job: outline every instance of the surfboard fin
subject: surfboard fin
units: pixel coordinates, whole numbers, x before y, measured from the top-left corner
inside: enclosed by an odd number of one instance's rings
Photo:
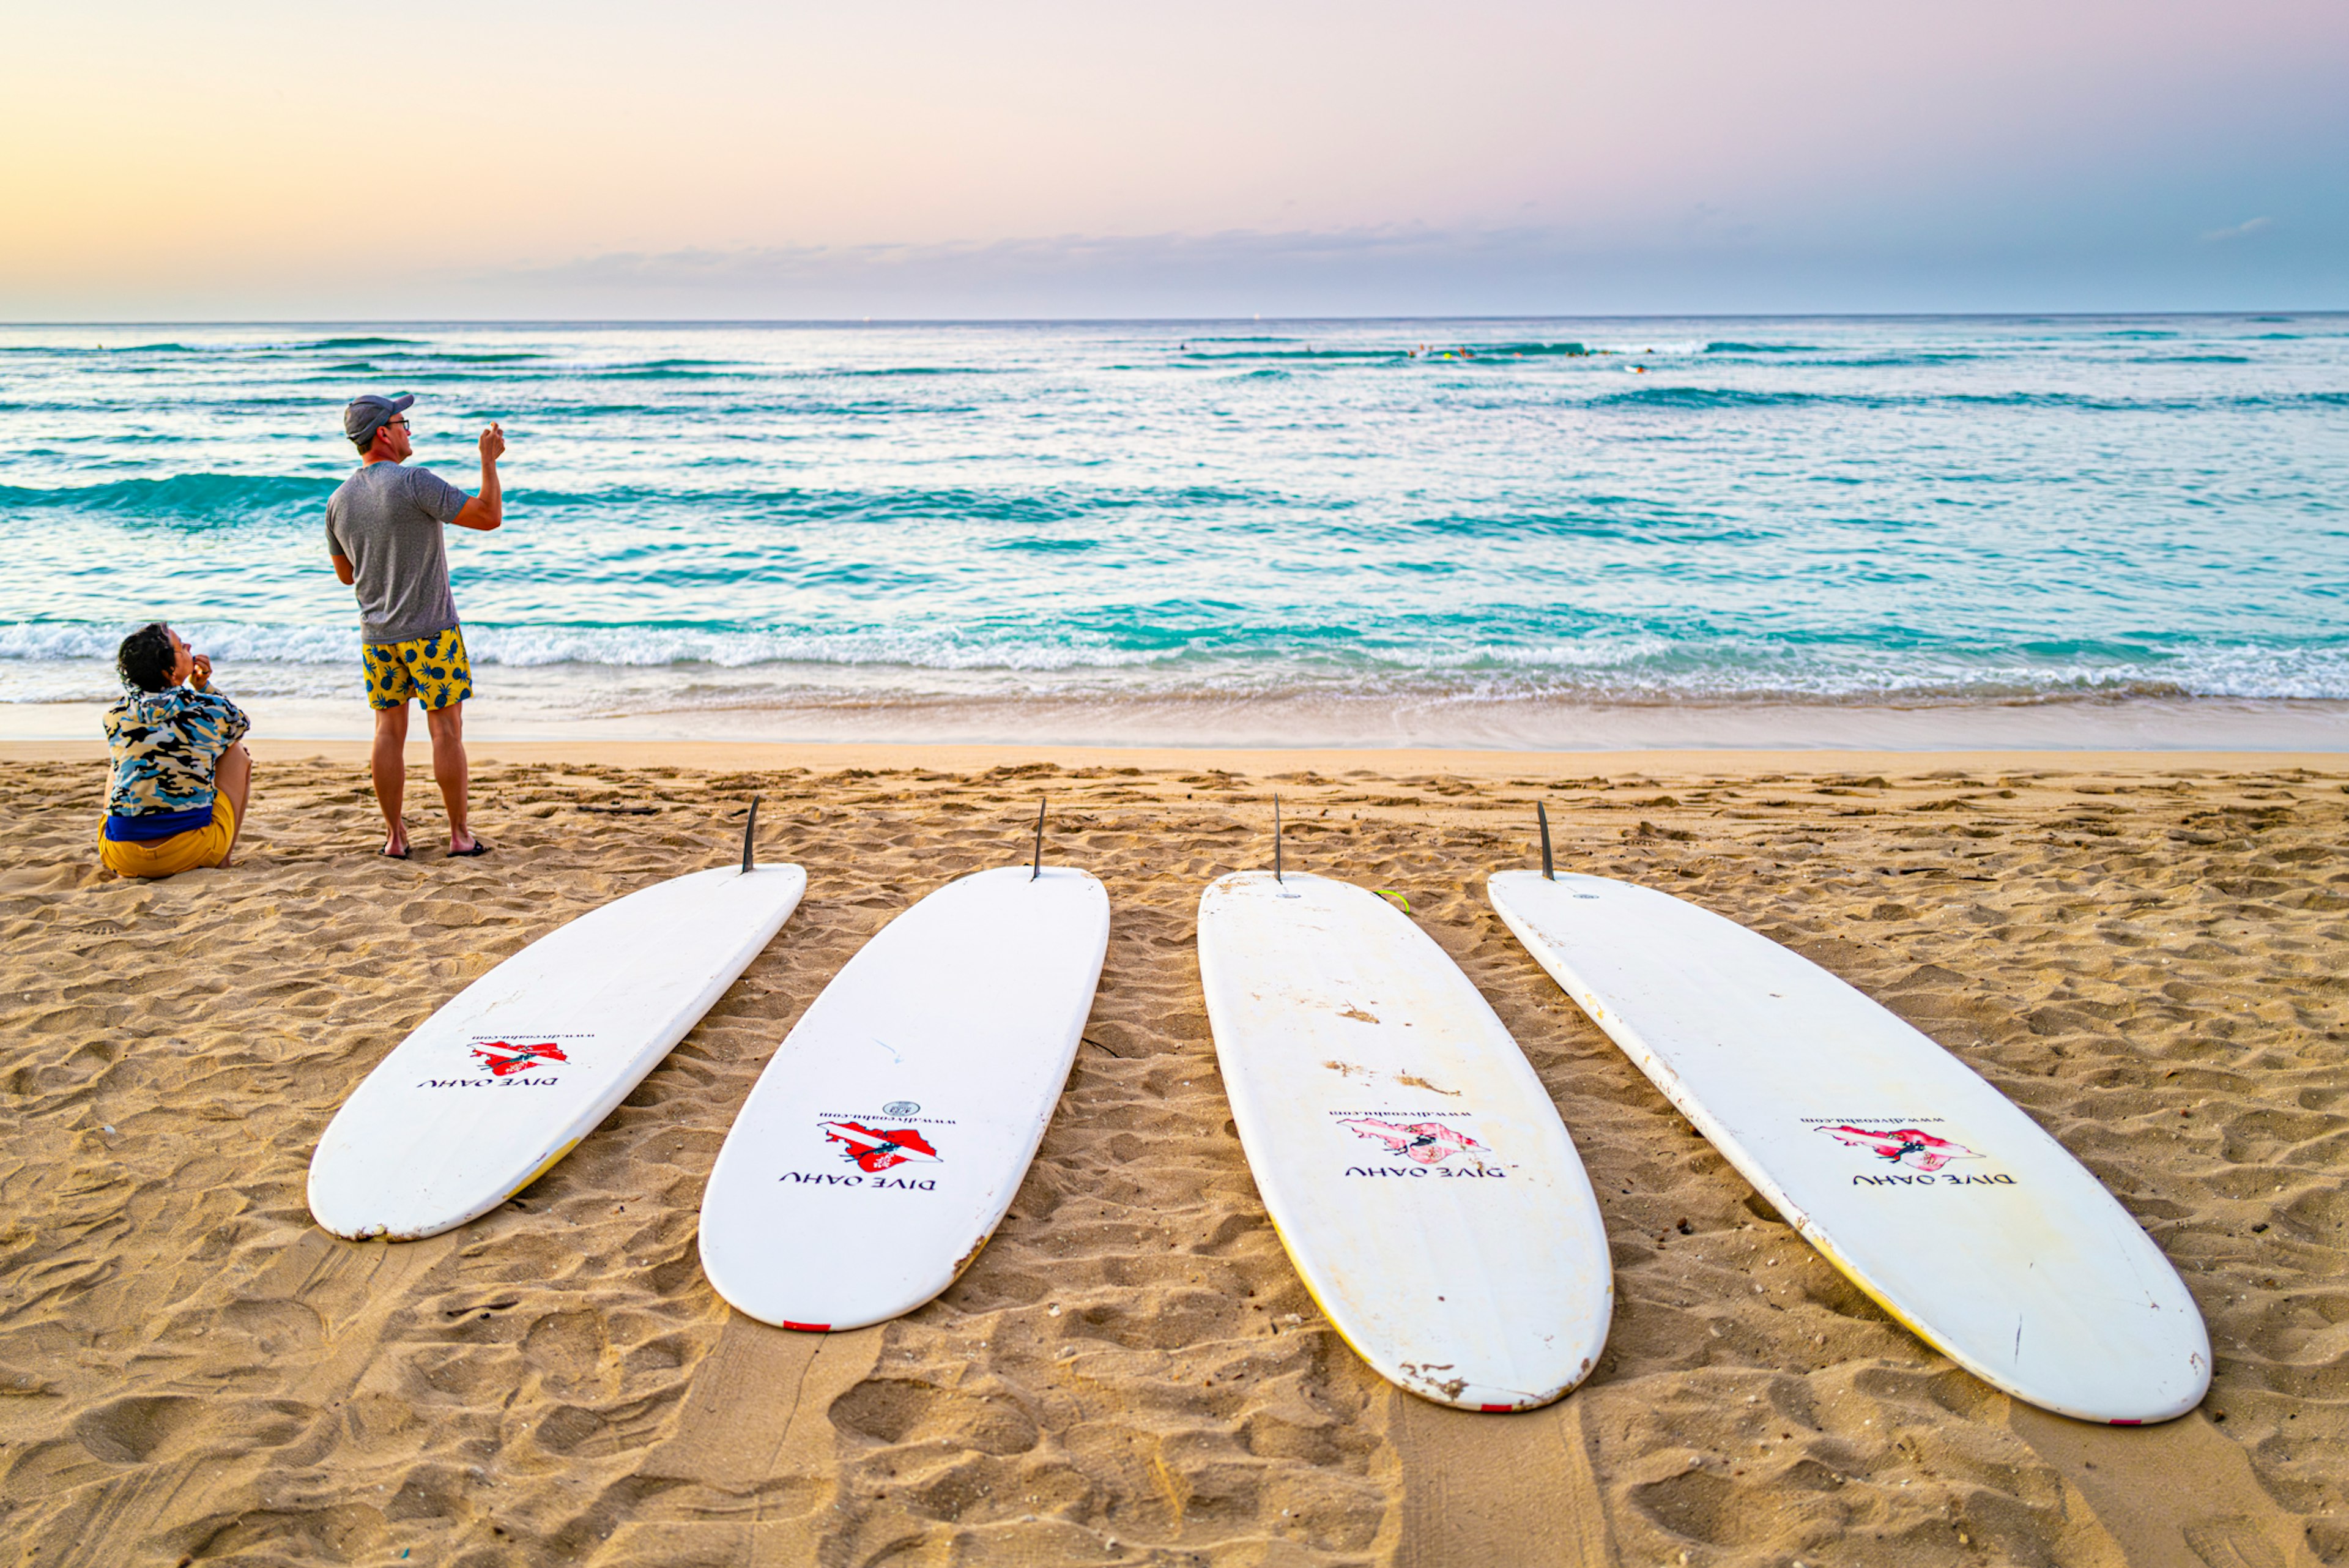
[[[754,868],[754,838],[760,797],[754,795],[750,803],[742,848],[741,870],[747,874]]]
[[[1047,800],[1040,797],[1039,811],[1035,830],[1035,843],[1034,857],[1031,866],[1031,881],[1040,878],[1040,856]]]
[[[1278,797],[1277,792],[1273,797],[1275,812],[1275,870],[1277,882],[1283,882],[1282,867],[1282,840],[1281,821]]]
[[[1540,829],[1544,878],[1555,881],[1551,838],[1545,805],[1537,800],[1537,808]]]

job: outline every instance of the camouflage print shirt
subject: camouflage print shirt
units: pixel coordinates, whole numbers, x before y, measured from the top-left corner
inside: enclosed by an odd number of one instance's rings
[[[107,711],[103,722],[114,764],[108,812],[113,817],[159,816],[211,809],[215,792],[214,776],[219,757],[248,732],[249,719],[225,697],[177,686],[158,692],[130,692]]]

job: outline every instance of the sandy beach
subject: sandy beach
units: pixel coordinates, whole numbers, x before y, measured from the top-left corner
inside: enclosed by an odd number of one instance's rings
[[[385,863],[358,745],[264,741],[238,867],[134,886],[94,863],[105,760],[95,742],[0,745],[0,1539],[29,1564],[2300,1564],[2349,1561],[2349,1117],[2345,757],[2325,753],[1245,752],[551,742],[474,747],[476,822],[493,855],[447,860],[422,748],[411,753],[415,860]],[[1547,804],[1563,865],[1660,886],[1789,944],[1914,1022],[2001,1087],[2103,1179],[2178,1264],[2210,1324],[2217,1378],[2201,1409],[2158,1429],[2095,1428],[2023,1407],[1928,1351],[1795,1236],[1539,971],[1485,901],[1487,873],[1535,862],[1534,802]],[[1544,1412],[1481,1417],[1427,1406],[1378,1380],[1320,1322],[1259,1208],[1218,1082],[1192,942],[1198,892],[1218,873],[1268,863],[1276,789],[1291,866],[1407,892],[1414,917],[1485,992],[1551,1090],[1599,1189],[1619,1298],[1606,1357],[1583,1388]],[[1051,800],[1047,856],[1100,875],[1113,899],[1110,957],[1079,1061],[1035,1165],[994,1241],[944,1297],[897,1323],[842,1335],[786,1334],[730,1314],[700,1274],[693,1245],[698,1194],[732,1114],[781,1036],[863,940],[946,878],[1023,856],[1039,795]],[[762,794],[763,855],[807,867],[808,897],[778,940],[619,1111],[545,1178],[483,1220],[426,1242],[348,1244],[318,1231],[303,1200],[309,1152],[342,1097],[408,1031],[471,979],[568,919],[653,880],[725,862],[750,794]]]

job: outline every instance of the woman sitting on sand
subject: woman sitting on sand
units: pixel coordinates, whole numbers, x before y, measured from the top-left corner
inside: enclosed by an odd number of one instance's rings
[[[227,867],[245,814],[253,763],[241,740],[251,725],[237,706],[209,690],[212,665],[160,621],[143,627],[122,641],[117,665],[127,692],[104,716],[114,767],[98,857],[106,867],[125,877],[162,877],[197,867]]]

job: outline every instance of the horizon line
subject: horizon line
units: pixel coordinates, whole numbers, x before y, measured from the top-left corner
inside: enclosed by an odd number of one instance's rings
[[[551,327],[761,327],[1361,325],[1440,323],[1702,321],[1996,321],[2349,317],[2349,308],[2272,306],[2232,308],[2117,309],[1723,312],[1719,311],[1565,313],[1547,311],[1462,314],[1140,316],[1122,315],[1050,317],[1018,316],[857,317],[605,316],[572,317],[146,317],[0,318],[0,327],[312,327],[359,326],[412,327],[481,326]]]

